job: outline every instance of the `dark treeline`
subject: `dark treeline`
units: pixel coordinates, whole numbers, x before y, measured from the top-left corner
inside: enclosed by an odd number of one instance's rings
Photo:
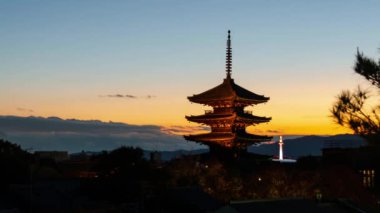
[[[204,154],[180,157],[167,162],[162,162],[158,160],[150,160],[143,157],[143,150],[138,148],[122,147],[109,152],[102,152],[84,159],[59,162],[50,159],[38,159],[33,155],[23,150],[18,146],[6,141],[0,141],[0,168],[2,172],[2,193],[0,197],[7,197],[7,205],[0,202],[0,206],[10,205],[23,211],[35,210],[39,212],[60,211],[65,212],[74,210],[92,212],[96,210],[111,211],[117,210],[124,211],[134,209],[138,212],[173,212],[186,209],[191,212],[203,210],[185,202],[183,196],[189,196],[190,200],[203,199],[215,205],[224,205],[233,200],[272,199],[287,198],[301,198],[315,201],[319,195],[324,200],[333,200],[339,198],[344,198],[363,206],[375,206],[378,199],[378,188],[370,189],[363,187],[361,174],[352,166],[342,163],[332,163],[316,157],[303,157],[295,164],[280,164],[269,161],[266,156],[254,155],[245,156],[238,160],[225,159],[208,154]],[[93,176],[83,177],[70,175],[78,164],[85,164],[86,170]],[[34,191],[20,199],[22,193],[18,191],[21,186]],[[43,188],[45,183],[51,184],[47,188]],[[64,190],[60,190],[60,184],[64,186]],[[43,198],[45,192],[48,198]],[[54,202],[49,200],[58,199]],[[71,184],[69,188],[66,184]],[[67,192],[71,186],[71,191]]]
[[[20,148],[20,146],[16,145],[4,140],[0,140],[0,169],[1,173],[0,178],[2,187],[6,186],[4,184],[12,182],[13,183],[25,183],[29,181],[30,167],[30,163],[32,155],[25,151]]]

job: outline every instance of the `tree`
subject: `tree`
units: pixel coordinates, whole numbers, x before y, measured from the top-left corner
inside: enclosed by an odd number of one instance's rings
[[[4,140],[0,139],[0,169],[1,173],[0,178],[0,189],[2,184],[17,183],[24,183],[29,180],[30,164],[31,155],[27,151],[22,150],[20,146]]]
[[[368,100],[370,97],[369,92],[358,87],[355,91],[351,92],[348,90],[343,91],[338,96],[336,101],[333,105],[331,112],[333,118],[335,122],[342,126],[348,127],[354,131],[354,133],[366,138],[370,145],[376,145],[380,146],[380,104],[373,107],[369,107]],[[379,95],[380,89],[380,60],[377,62],[374,60],[365,56],[358,50],[356,55],[355,72],[366,78],[371,84],[377,88]]]
[[[363,76],[372,84],[378,88],[380,88],[380,59],[376,64],[376,61],[372,59],[366,57],[361,53],[358,50],[356,56],[357,60],[354,68],[355,72]]]
[[[109,153],[105,152],[95,157],[96,163],[94,169],[102,175],[100,176],[109,177],[113,177],[133,179],[137,179],[145,174],[146,165],[146,161],[143,157],[143,150],[139,148],[127,147],[121,146],[123,147],[118,148],[114,150]]]

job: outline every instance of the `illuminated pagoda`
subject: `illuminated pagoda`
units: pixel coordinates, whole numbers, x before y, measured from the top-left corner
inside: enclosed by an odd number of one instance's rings
[[[211,127],[211,132],[203,134],[188,135],[184,136],[186,140],[193,141],[209,146],[211,152],[219,150],[226,151],[231,150],[241,152],[246,151],[248,146],[258,143],[271,140],[272,137],[249,134],[245,131],[247,126],[268,122],[272,119],[269,117],[261,117],[253,115],[251,111],[244,111],[245,107],[267,102],[270,98],[256,94],[235,84],[234,80],[231,76],[232,68],[232,52],[230,34],[228,30],[228,35],[226,57],[226,77],[221,84],[211,89],[199,94],[188,97],[191,102],[211,106],[214,110],[206,110],[204,115],[198,115],[186,116],[187,120],[209,126]]]

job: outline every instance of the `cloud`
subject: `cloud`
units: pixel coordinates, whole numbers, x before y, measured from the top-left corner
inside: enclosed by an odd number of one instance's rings
[[[124,95],[120,94],[110,94],[106,95],[99,95],[99,97],[115,98],[119,98],[134,99],[143,99],[141,98],[150,99],[154,98],[157,96],[151,95],[141,96],[141,97],[133,95],[127,94]]]
[[[278,130],[266,130],[267,133],[274,134],[279,134],[283,132],[279,130]]]
[[[128,95],[116,94],[109,94],[107,95],[99,95],[99,97],[115,98],[128,98],[133,99],[137,98],[137,97],[133,95],[130,95],[126,94]]]
[[[264,133],[264,131],[259,129],[254,129],[252,130],[248,130],[249,133],[256,134],[260,134]]]
[[[31,112],[29,113],[35,112],[31,109],[24,108],[20,107],[17,107],[17,110],[23,112]]]
[[[249,132],[253,134],[263,134],[276,135],[283,134],[283,131],[281,130],[270,129],[268,130],[254,129],[250,129]]]
[[[147,94],[146,99],[149,99],[156,98],[156,96],[152,95],[148,95]]]
[[[131,98],[133,99],[138,98],[136,96],[132,95],[126,95],[123,97],[127,98]]]
[[[0,116],[0,131],[6,136],[9,141],[19,144],[24,148],[28,148],[33,147],[33,150],[66,150],[70,152],[78,152],[83,150],[92,151],[110,150],[124,145],[138,147],[148,150],[170,151],[183,149],[184,150],[191,150],[206,147],[195,143],[185,141],[182,136],[173,134],[163,131],[164,127],[155,125],[133,125],[124,123],[112,122],[104,122],[96,120],[63,119],[56,117],[47,117],[49,118],[36,117]]]
[[[206,126],[180,126],[177,125],[173,126],[162,126],[161,129],[162,132],[173,135],[183,135],[192,134],[205,133],[210,131],[210,128]]]
[[[257,144],[257,146],[266,145],[268,145],[278,143],[276,141],[272,140],[273,141],[269,141],[263,142],[259,144]]]

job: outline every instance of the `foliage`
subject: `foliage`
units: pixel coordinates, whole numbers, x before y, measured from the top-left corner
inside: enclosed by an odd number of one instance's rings
[[[9,142],[8,141],[0,140],[0,170],[2,175],[0,177],[1,183],[18,183],[27,181],[29,176],[29,165],[31,157],[30,154],[20,148],[20,146]]]
[[[338,100],[334,105],[331,111],[336,122],[342,126],[346,126],[352,129],[355,133],[363,136],[372,135],[376,135],[380,134],[380,119],[379,115],[380,109],[380,105],[374,108],[369,111],[365,111],[365,104],[368,98],[368,92],[359,88],[353,92],[348,91],[344,91],[338,96]]]
[[[366,91],[358,87],[355,91],[351,92],[347,90],[341,92],[338,96],[331,110],[332,117],[337,124],[350,128],[354,133],[363,136],[372,145],[376,145],[380,144],[380,104],[373,107],[368,106],[368,99],[370,98],[369,91]],[[356,63],[354,68],[355,72],[366,78],[371,84],[380,89],[380,60],[377,64],[373,59],[368,58],[361,53],[358,52],[356,56]]]
[[[315,199],[317,191],[322,193],[324,199],[330,199],[340,197],[344,197],[357,202],[373,202],[371,195],[362,187],[360,178],[354,170],[344,166],[323,166],[310,169],[311,166],[291,166],[276,164],[271,164],[261,168],[256,168],[250,171],[246,171],[229,167],[216,159],[206,159],[186,157],[182,159],[178,159],[170,163],[167,168],[171,175],[168,181],[170,181],[169,187],[188,186],[199,186],[202,190],[218,200],[228,202],[232,200],[241,200],[264,199],[298,198]],[[344,174],[344,179],[338,178]]]
[[[97,199],[106,200],[114,202],[133,201],[141,197],[144,192],[141,186],[140,182],[146,179],[146,178],[150,173],[147,167],[147,163],[143,156],[143,150],[139,148],[127,147],[124,146],[109,152],[104,151],[98,155],[95,155],[92,159],[94,165],[92,169],[100,176],[94,179],[90,179],[84,182],[82,187],[84,192],[85,192],[93,198]]]
[[[358,50],[356,57],[356,63],[354,68],[355,72],[361,75],[366,78],[369,82],[378,88],[380,88],[380,58],[378,62],[365,56],[361,53]]]
[[[145,172],[145,168],[146,162],[143,158],[143,153],[142,149],[138,148],[128,147],[121,147],[110,152],[103,152],[99,155],[96,156],[94,160],[97,162],[94,169],[102,176],[107,177],[118,177],[122,178],[135,179],[144,174]]]

